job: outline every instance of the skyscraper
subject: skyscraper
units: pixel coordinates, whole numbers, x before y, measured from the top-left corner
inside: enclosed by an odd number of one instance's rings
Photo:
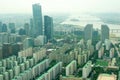
[[[53,38],[53,19],[52,18],[48,16],[44,16],[44,33],[46,37],[47,41],[47,42]]]
[[[24,29],[27,36],[28,36],[30,32],[30,28],[28,27],[30,27],[28,23],[25,23],[24,25]]]
[[[33,24],[34,28],[33,33],[35,36],[36,38],[38,35],[42,35],[43,34],[43,30],[42,19],[42,13],[41,6],[38,4],[33,4],[32,8],[33,10]]]
[[[84,40],[86,41],[90,39],[91,41],[92,39],[93,28],[93,24],[87,24],[84,29]]]
[[[9,23],[9,28],[11,33],[15,33],[15,23]]]
[[[101,41],[104,42],[106,40],[104,39],[109,39],[109,27],[106,25],[101,25]]]
[[[7,32],[7,26],[8,25],[4,24],[2,26],[2,32]]]
[[[2,32],[2,22],[0,22],[0,32]]]
[[[33,35],[34,32],[33,21],[32,17],[30,20],[30,36],[33,37],[34,37],[34,33]]]

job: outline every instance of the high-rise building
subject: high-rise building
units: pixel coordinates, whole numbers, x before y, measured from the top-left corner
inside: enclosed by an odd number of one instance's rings
[[[23,42],[23,46],[25,50],[26,49],[30,47],[33,47],[34,43],[33,39],[31,38],[25,38]]]
[[[85,65],[82,70],[82,76],[83,78],[87,78],[90,73],[92,69],[91,64],[92,66],[92,62],[90,61],[88,61]]]
[[[90,40],[92,40],[92,36],[93,28],[93,24],[87,24],[84,29],[84,39],[85,41]]]
[[[2,26],[2,32],[7,32],[7,26],[8,25],[4,24]]]
[[[93,29],[92,40],[93,45],[94,45],[98,42],[100,38],[99,39],[99,34],[98,29]]]
[[[9,43],[9,33],[5,32],[6,33],[0,33],[0,44],[7,43]]]
[[[43,34],[43,30],[42,19],[42,13],[41,6],[38,4],[33,4],[32,8],[33,10],[33,22],[34,29],[33,32],[34,30],[33,34],[35,35],[36,38],[38,35],[42,35]]]
[[[76,70],[77,69],[77,65],[76,60],[73,60],[71,63],[66,66],[66,76],[72,75]]]
[[[19,43],[21,42],[12,44],[12,51],[13,55],[18,55],[18,52],[22,50],[23,50],[23,43]]]
[[[28,36],[30,32],[29,25],[30,24],[26,23],[24,25],[25,32],[27,36]]]
[[[106,40],[104,39],[109,39],[109,27],[106,25],[101,25],[101,41],[104,42]]]
[[[33,37],[34,37],[34,33],[33,35],[34,32],[33,21],[32,17],[30,20],[30,36]]]
[[[0,22],[0,32],[2,32],[2,22]]]
[[[15,23],[9,23],[9,28],[11,33],[15,33]]]
[[[18,34],[21,35],[26,35],[26,33],[25,29],[21,28],[20,30],[19,28]]]
[[[34,46],[37,46],[44,45],[46,41],[46,37],[43,35],[41,35],[37,37],[34,39]]]
[[[47,39],[47,42],[53,38],[53,19],[52,18],[48,16],[44,16],[44,33]]]
[[[12,47],[10,43],[4,43],[2,47],[2,52],[3,58],[8,58],[6,57],[12,56]]]

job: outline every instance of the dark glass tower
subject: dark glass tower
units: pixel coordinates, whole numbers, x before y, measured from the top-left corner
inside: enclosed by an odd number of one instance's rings
[[[44,16],[44,33],[46,37],[48,43],[49,40],[52,40],[53,36],[53,19],[52,18],[48,16]]]
[[[33,10],[33,27],[34,25],[33,33],[36,38],[38,35],[43,35],[43,31],[42,20],[42,13],[41,6],[38,4],[33,4],[32,8]]]
[[[104,42],[106,40],[104,39],[109,39],[109,27],[106,25],[101,25],[101,41]]]
[[[4,24],[2,26],[2,32],[7,32],[7,26],[8,25]]]
[[[2,22],[0,22],[0,34],[2,31]]]
[[[15,33],[15,23],[9,23],[9,28],[11,33]]]

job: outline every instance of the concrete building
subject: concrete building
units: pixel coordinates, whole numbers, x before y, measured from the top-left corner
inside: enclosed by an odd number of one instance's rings
[[[2,22],[0,22],[0,34],[2,31]]]
[[[46,41],[46,37],[43,35],[39,35],[38,37],[34,39],[34,44],[35,46],[39,46],[44,45]]]
[[[93,28],[93,24],[87,24],[84,29],[84,39],[85,41],[90,40],[92,40]]]
[[[4,78],[2,74],[0,74],[0,80],[4,80]]]
[[[2,47],[2,52],[3,58],[6,58],[13,55],[12,50],[12,45],[9,43],[4,43]]]
[[[44,16],[44,33],[46,37],[47,41],[47,42],[52,39],[53,39],[53,21],[52,17],[46,16]]]
[[[19,75],[20,71],[20,66],[15,66],[13,70],[14,74],[13,72],[14,76],[15,76]]]
[[[10,33],[15,33],[16,32],[15,27],[15,23],[9,23],[9,29]]]
[[[98,52],[98,58],[102,58],[102,57],[104,53],[104,47],[101,47]]]
[[[76,60],[73,60],[71,63],[66,66],[66,76],[73,75],[73,74],[77,69],[77,64]]]
[[[29,57],[33,55],[33,51],[32,47],[25,49],[19,52],[18,53],[18,57]]]
[[[0,33],[0,44],[7,43],[9,42],[9,34],[7,33]]]
[[[9,80],[9,76],[8,72],[4,72],[3,74],[4,78],[4,80]]]
[[[83,79],[78,77],[72,76],[64,76],[60,75],[60,80],[83,80]]]
[[[30,21],[29,25],[30,23],[30,37],[34,37],[34,33],[33,35],[34,31],[33,20],[31,17]]]
[[[114,57],[114,50],[115,52],[114,48],[111,48],[109,54],[110,52],[109,57],[112,58]]]
[[[99,50],[102,44],[102,42],[100,40],[96,45],[96,50]]]
[[[45,58],[46,56],[46,49],[42,48],[42,49],[34,53],[33,52],[33,57],[35,61],[35,63],[36,63],[41,60]]]
[[[56,76],[57,78],[60,73],[61,73],[62,69],[62,62],[60,62],[58,63],[51,68],[45,73],[36,79],[37,80],[56,80]]]
[[[90,61],[88,61],[85,65],[82,70],[82,78],[87,78],[90,73],[92,69],[91,64],[92,66],[92,62]]]
[[[111,44],[112,44],[110,40],[106,39],[105,42],[106,50],[109,50],[111,48]]]
[[[114,75],[106,74],[101,74],[99,75],[97,80],[117,80],[117,76],[113,74]]]
[[[34,40],[31,38],[26,38],[23,42],[23,48],[26,49],[30,47],[33,47],[34,43]]]
[[[87,44],[87,49],[90,49],[92,44],[92,41],[90,40],[88,40],[86,46]]]
[[[8,32],[8,29],[6,24],[3,24],[2,27],[2,32]]]
[[[33,4],[32,8],[33,12],[33,26],[34,26],[33,30],[34,28],[33,32],[35,33],[33,33],[35,36],[36,37],[43,34],[43,30],[42,19],[42,12],[41,5],[37,4]]]
[[[24,25],[24,29],[27,36],[31,35],[30,34],[30,28],[29,23],[25,23]]]
[[[0,48],[0,60],[2,60],[3,59],[2,48],[1,46]]]
[[[13,55],[19,56],[18,55],[18,51],[19,53],[22,49],[23,51],[23,43],[19,43],[21,42],[12,44],[12,51]]]
[[[109,39],[109,27],[106,25],[101,25],[101,41],[104,42],[106,40],[104,39]]]
[[[8,69],[9,76],[9,80],[12,80],[14,76],[13,71],[11,68],[9,71]]]
[[[34,78],[36,77],[46,70],[49,66],[49,59],[45,59],[45,60],[36,65],[32,68],[32,74]]]
[[[93,54],[89,51],[91,50],[83,50],[82,53],[81,52],[78,56],[78,60],[77,61],[79,66],[84,64],[85,63],[89,60],[89,57]]]
[[[18,35],[14,34],[10,34],[8,37],[9,39],[9,43],[15,43],[16,41],[16,36]]]

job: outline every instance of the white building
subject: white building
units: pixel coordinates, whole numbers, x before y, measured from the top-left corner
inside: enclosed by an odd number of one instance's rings
[[[76,60],[73,60],[71,63],[66,66],[66,76],[72,75],[76,70],[77,69],[77,65]]]
[[[45,41],[45,36],[41,35],[39,36],[38,37],[34,39],[34,45],[37,46],[44,45],[46,40]]]
[[[114,57],[114,48],[111,48],[110,51],[109,57],[112,58]]]
[[[85,65],[82,70],[82,76],[83,78],[87,78],[90,73],[92,69],[91,64],[92,66],[92,61],[88,61]]]

